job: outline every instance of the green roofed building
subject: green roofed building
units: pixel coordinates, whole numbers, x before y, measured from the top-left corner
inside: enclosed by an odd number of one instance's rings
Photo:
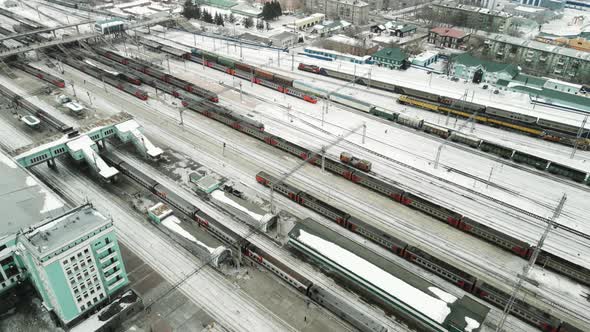
[[[519,74],[520,68],[514,65],[483,60],[466,53],[452,57],[451,62],[451,75],[460,78],[477,83],[483,82],[488,83],[495,83],[499,80],[511,80]]]
[[[236,2],[229,0],[193,0],[193,4],[198,5],[206,5],[222,9],[229,9],[237,5],[237,2]]]
[[[385,48],[378,51],[371,56],[377,65],[387,67],[391,69],[405,69],[409,66],[410,62],[408,60],[409,56],[399,48]]]
[[[129,283],[122,260],[112,219],[104,216],[94,209],[89,203],[70,210],[51,192],[40,183],[25,169],[20,168],[15,162],[0,152],[0,204],[3,210],[3,224],[0,228],[0,301],[9,296],[25,283],[30,282],[36,290],[46,311],[53,312],[63,326],[70,327],[108,302]]]

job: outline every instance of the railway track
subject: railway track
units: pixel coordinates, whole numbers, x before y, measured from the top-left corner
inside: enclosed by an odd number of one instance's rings
[[[229,132],[235,133],[235,135],[239,141],[240,137],[241,138],[243,139],[243,135],[234,131],[230,129],[229,128]],[[218,134],[206,133],[206,137],[216,137],[217,135]],[[171,117],[175,123],[176,119],[173,117]],[[244,153],[244,151],[236,151],[239,153]],[[138,104],[138,102],[132,101],[130,102]],[[245,154],[252,156],[251,153],[252,152]],[[142,105],[142,108],[145,108],[145,105]],[[221,143],[221,140],[218,140],[219,143]],[[162,112],[157,112],[156,110],[156,113],[160,113]],[[285,166],[281,166],[279,167],[283,167]],[[263,162],[263,161],[264,160],[260,161]],[[161,118],[161,113],[160,116]],[[269,157],[264,157],[267,158]]]
[[[169,118],[169,123],[174,124],[174,127],[177,127],[176,119],[172,116],[163,114],[162,112],[138,102],[126,98],[130,103],[138,105],[143,110],[142,115],[143,116],[150,114],[151,122],[154,123],[161,124],[157,127],[161,128],[163,119]],[[266,249],[273,253],[277,251],[277,247],[262,243],[252,242],[254,243],[262,248]],[[207,208],[206,211],[211,213],[212,216],[220,219],[224,219],[220,212],[218,211]],[[298,270],[300,262],[291,257],[289,260],[291,267]],[[233,229],[241,229],[245,232],[249,231],[247,225],[235,224]],[[196,197],[192,195],[182,196],[189,201],[195,201]],[[171,137],[178,137],[177,132],[167,131],[167,134]],[[236,135],[241,135],[233,130],[228,128],[227,132]],[[187,145],[194,146],[194,141],[184,140]],[[169,182],[165,181],[160,177],[156,177],[164,184],[172,184]],[[218,137],[215,135],[211,136],[211,134],[203,133],[203,136],[208,137]],[[324,282],[318,282],[318,284],[326,284],[325,280]],[[89,79],[87,83],[91,83]],[[367,314],[374,315],[367,312]],[[283,257],[289,257],[288,255]],[[387,325],[391,325],[391,321],[390,323]]]
[[[347,144],[354,146],[358,149],[370,154],[388,161],[428,177],[450,185],[497,204],[545,223],[549,223],[550,220],[537,214],[518,207],[491,196],[485,194],[473,189],[451,181],[420,169],[403,162],[394,159],[360,145],[349,140],[345,140]],[[585,240],[590,240],[590,235],[565,225],[555,222],[554,225]],[[246,92],[242,91],[242,93],[251,97],[267,103],[272,103],[281,108],[288,110],[285,106],[262,97]],[[307,125],[330,136],[335,136],[326,130],[299,117],[296,117]],[[470,174],[453,168],[448,168],[451,170],[474,179],[481,180]],[[239,89],[226,84],[221,84],[227,88],[239,91]],[[262,117],[271,118],[270,116],[261,113],[257,113]],[[272,118],[273,121],[277,121],[287,125],[284,121]],[[391,180],[382,176],[378,176],[382,179],[391,182]],[[410,189],[410,191],[418,191],[415,189]],[[371,173],[373,176],[378,174]],[[465,148],[467,152],[470,149]],[[347,130],[349,128],[341,128]],[[317,134],[316,137],[321,138]],[[310,135],[314,135],[312,132]],[[586,246],[590,246],[590,243]]]

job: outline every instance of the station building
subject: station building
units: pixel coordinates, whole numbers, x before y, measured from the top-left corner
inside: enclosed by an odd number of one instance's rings
[[[387,67],[391,69],[406,69],[410,65],[409,61],[409,57],[404,51],[399,48],[384,48],[373,54],[372,55],[372,59],[378,66],[382,66]]]
[[[5,155],[0,154],[0,181],[1,195],[0,204],[3,208],[4,221],[0,230],[0,299],[28,282],[35,288],[45,309],[53,314],[63,326],[71,326],[107,303],[124,289],[129,282],[122,260],[112,219],[102,216],[90,203],[70,209],[27,171],[21,168]]]
[[[499,80],[511,80],[520,73],[519,68],[515,65],[496,62],[483,60],[472,56],[467,53],[465,53],[452,57],[450,71],[453,76],[476,83],[484,82],[485,83],[495,83]]]

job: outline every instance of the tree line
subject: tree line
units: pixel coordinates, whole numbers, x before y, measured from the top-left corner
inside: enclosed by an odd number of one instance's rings
[[[223,15],[218,13],[212,14],[205,9],[200,8],[198,4],[194,4],[191,0],[186,0],[184,4],[182,15],[188,19],[197,19],[209,23],[224,26],[226,21],[233,24],[238,20],[231,12],[229,15]],[[266,20],[255,20],[251,17],[244,18],[243,23],[244,27],[248,29],[255,26],[259,30],[270,30],[270,25],[268,21],[281,15],[282,10],[277,0],[265,3],[263,7],[263,16]]]

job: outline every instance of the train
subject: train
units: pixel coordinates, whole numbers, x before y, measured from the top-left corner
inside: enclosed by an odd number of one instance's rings
[[[45,0],[51,3],[67,7],[77,9],[79,8],[79,3],[76,1],[58,0]]]
[[[485,320],[490,308],[466,295],[447,302],[432,291],[434,287],[440,287],[401,267],[389,257],[377,254],[363,245],[343,236],[338,232],[322,225],[309,218],[296,224],[288,235],[288,247],[294,251],[296,256],[315,265],[339,284],[358,293],[361,298],[373,305],[380,307],[386,314],[395,316],[396,320],[403,320],[410,330],[443,332],[456,331],[480,331],[480,327]],[[479,326],[472,329],[468,328],[465,315],[477,322]],[[425,302],[444,311],[426,309]]]
[[[325,157],[325,165],[326,169],[351,181],[382,194],[397,202],[411,207],[448,223],[460,230],[464,231],[484,239],[525,258],[530,257],[532,250],[531,245],[485,226],[468,217],[447,209],[439,205],[421,197],[393,186],[369,174],[355,168]],[[321,166],[321,156],[306,148],[288,141],[278,136],[265,132],[263,124],[238,114],[230,110],[203,99],[197,99],[192,96],[183,96],[187,108],[224,124],[286,152],[292,154],[317,166]],[[546,260],[546,266],[585,284],[590,284],[590,270],[572,263],[558,257]],[[397,117],[408,124],[412,124],[417,127],[423,126],[423,122],[401,114]],[[128,61],[121,57],[120,61]]]
[[[340,155],[340,161],[346,164],[348,164],[356,168],[365,172],[370,172],[372,167],[372,163],[369,161],[362,159],[357,158],[347,152],[342,152]]]
[[[81,71],[123,91],[136,97],[141,100],[148,100],[148,94],[143,90],[138,88],[133,85],[123,81],[115,75],[101,69],[97,67],[90,66],[81,59],[75,59],[67,56],[60,59],[65,63]],[[56,57],[56,54],[50,54],[50,56]]]
[[[403,190],[360,170],[329,158],[324,158],[325,169],[373,191],[377,192],[390,198],[394,201],[418,210],[445,222],[462,231],[472,234],[512,252],[517,255],[527,258],[532,254],[532,248],[530,244],[497,231],[477,222],[471,218],[450,210],[417,195]],[[322,157],[317,153],[299,145],[267,132],[262,128],[247,122],[245,117],[239,118],[215,104],[204,100],[189,102],[187,108],[213,119],[288,153],[304,160],[311,164],[322,167]],[[545,262],[547,267],[590,286],[590,270],[556,256],[556,258]]]
[[[474,276],[416,247],[389,234],[366,222],[319,199],[311,194],[301,190],[285,182],[281,182],[275,177],[261,170],[256,176],[256,181],[264,186],[272,187],[274,192],[279,193],[301,205],[318,213],[342,227],[363,237],[390,251],[394,254],[422,267],[427,270],[452,283],[458,287],[482,299],[503,309],[510,298],[510,295],[478,279]],[[512,314],[537,327],[544,331],[581,331],[571,328],[559,328],[563,326],[571,326],[521,300],[516,300],[512,310]],[[483,230],[487,232],[486,236],[497,237],[509,242],[520,253],[526,252],[525,256],[529,256],[529,251],[525,249],[523,243],[515,239],[507,239],[505,235],[484,226]],[[541,251],[537,264],[544,265],[555,256]],[[482,229],[478,223],[470,221],[468,226]],[[401,200],[405,199],[402,195]]]
[[[322,286],[314,283],[286,265],[271,253],[259,247],[213,218],[191,203],[187,201],[169,189],[116,156],[105,152],[102,157],[107,163],[158,197],[170,206],[182,213],[217,238],[231,247],[241,251],[243,255],[254,262],[263,266],[293,287],[298,291],[329,310],[361,331],[366,332],[386,332],[387,328],[380,322],[368,317],[362,312],[355,308],[355,304],[344,301]]]
[[[459,117],[468,118],[474,116],[476,121],[493,126],[516,131],[537,137],[571,146],[575,144],[582,149],[590,149],[590,129],[580,127],[532,116],[453,98],[402,86],[361,77],[327,68],[300,63],[297,69],[321,75],[331,77],[349,82],[354,81],[359,84],[366,85],[401,95],[399,102],[436,112],[449,113]],[[577,138],[579,131],[581,138]]]
[[[26,64],[15,62],[13,62],[12,65],[40,79],[50,83],[60,88],[65,88],[65,84],[64,80],[41,70]]]
[[[155,68],[150,64],[146,63],[142,63],[117,54],[101,48],[95,48],[96,53],[104,57],[138,71],[156,78],[162,81],[169,83],[185,90],[202,98],[208,99],[213,102],[218,102],[219,99],[217,94],[209,90],[197,86],[189,82],[163,72]]]
[[[426,121],[420,118],[389,110],[352,97],[337,93],[331,93],[325,90],[299,80],[294,80],[294,85],[300,89],[309,93],[326,98],[336,103],[353,108],[402,125],[423,131],[427,133],[458,142],[489,153],[494,154],[506,159],[510,159],[518,163],[522,163],[572,180],[581,183],[585,183],[590,186],[590,173],[578,170],[568,166],[552,162],[546,159],[474,137]],[[398,102],[406,104],[411,100],[417,99],[403,95],[398,98]]]
[[[182,50],[150,40],[143,39],[139,42],[153,51],[162,52],[209,67],[252,82],[294,97],[299,98],[311,103],[317,103],[317,98],[293,86],[293,79],[241,62],[218,55],[216,53],[210,52],[196,48],[192,48],[190,53]]]

